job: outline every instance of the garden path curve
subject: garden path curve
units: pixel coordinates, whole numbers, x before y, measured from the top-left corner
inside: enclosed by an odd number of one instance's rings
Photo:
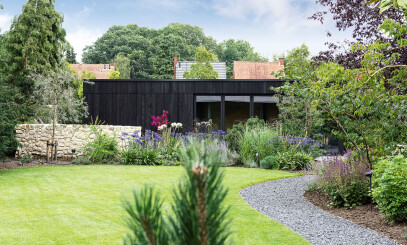
[[[397,243],[371,230],[339,217],[322,210],[307,201],[303,196],[308,183],[316,177],[311,175],[306,176],[276,180],[258,184],[243,189],[239,192],[245,201],[258,211],[266,215],[272,219],[290,228],[302,236],[311,243],[315,245],[341,244],[346,245],[350,244],[371,245],[375,244],[379,245],[396,245]]]

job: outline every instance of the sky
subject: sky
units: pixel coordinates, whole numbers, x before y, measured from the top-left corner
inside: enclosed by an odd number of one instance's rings
[[[194,25],[201,27],[207,36],[211,36],[220,42],[226,39],[242,39],[250,42],[256,51],[272,60],[273,54],[279,55],[304,43],[308,46],[313,55],[328,48],[324,45],[327,41],[342,42],[352,39],[349,32],[335,32],[334,22],[329,17],[323,25],[318,21],[308,20],[309,16],[322,8],[315,4],[315,0],[96,0],[56,0],[55,7],[64,17],[63,25],[67,34],[66,38],[74,48],[77,55],[77,59],[81,61],[82,51],[85,46],[90,45],[106,32],[111,26],[133,24],[158,29],[166,26],[170,23],[176,22]],[[0,28],[2,33],[8,30],[14,17],[22,13],[22,5],[29,0],[0,0],[0,3],[5,7],[0,12]],[[328,30],[332,31],[334,35],[329,38],[325,35]]]

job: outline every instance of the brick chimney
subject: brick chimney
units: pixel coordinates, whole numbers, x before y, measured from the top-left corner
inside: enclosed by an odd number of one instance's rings
[[[279,64],[280,66],[284,66],[284,58],[279,58]]]
[[[176,79],[176,68],[178,61],[178,57],[176,56],[174,56],[174,79]]]

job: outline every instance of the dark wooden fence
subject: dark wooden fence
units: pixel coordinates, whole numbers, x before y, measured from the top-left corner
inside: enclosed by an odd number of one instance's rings
[[[181,122],[187,128],[192,128],[195,111],[195,105],[194,96],[199,95],[271,95],[274,93],[268,88],[281,86],[284,82],[280,80],[237,80],[227,79],[225,80],[91,80],[93,85],[84,83],[84,92],[85,100],[88,104],[89,108],[90,117],[84,120],[86,123],[90,122],[90,118],[98,118],[107,124],[114,125],[129,125],[142,126],[143,130],[147,129],[151,129],[151,115],[161,115],[164,109],[169,111],[169,117],[172,122]]]

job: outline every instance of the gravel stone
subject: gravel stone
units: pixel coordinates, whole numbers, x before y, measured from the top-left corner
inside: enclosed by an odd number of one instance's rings
[[[272,219],[290,228],[302,236],[313,245],[334,245],[341,244],[346,245],[350,244],[369,245],[397,245],[397,243],[369,229],[324,211],[310,203],[303,197],[306,188],[309,182],[313,180],[316,176],[310,175],[306,176],[276,180],[254,185],[241,190],[240,193],[245,201],[258,211],[266,215]]]

